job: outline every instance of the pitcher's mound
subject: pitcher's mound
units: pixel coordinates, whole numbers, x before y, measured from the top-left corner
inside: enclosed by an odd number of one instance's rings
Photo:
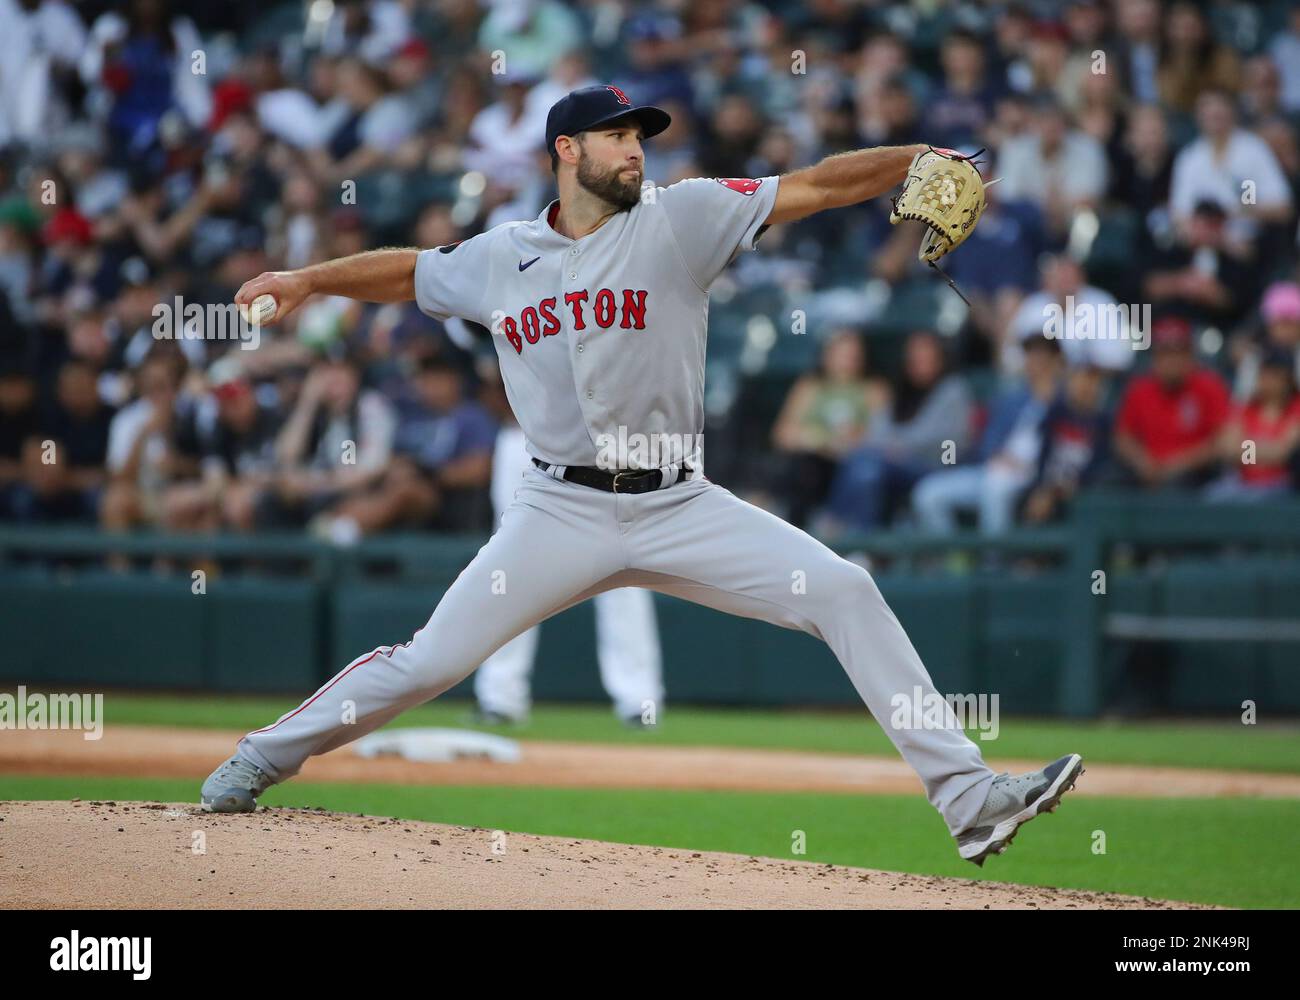
[[[188,804],[77,802],[0,802],[0,908],[680,908],[1168,908],[1184,905],[1126,896],[918,876],[818,864],[540,836],[317,811],[273,808],[236,816],[212,815]]]

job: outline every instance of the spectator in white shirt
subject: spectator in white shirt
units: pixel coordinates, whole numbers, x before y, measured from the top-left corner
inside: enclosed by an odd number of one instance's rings
[[[377,391],[363,388],[360,361],[337,351],[310,371],[275,445],[276,473],[269,488],[258,499],[256,519],[262,525],[302,525],[348,498],[367,490],[384,475],[390,459],[397,420],[393,406]]]
[[[1197,102],[1197,120],[1200,136],[1180,152],[1175,160],[1171,191],[1171,211],[1179,227],[1187,227],[1197,203],[1209,200],[1223,205],[1229,213],[1231,238],[1247,243],[1258,234],[1261,224],[1282,223],[1289,219],[1292,198],[1285,177],[1269,145],[1258,136],[1237,126],[1236,109],[1231,96],[1223,91],[1207,91]]]
[[[539,141],[544,144],[545,122],[551,106],[574,90],[595,85],[602,82],[591,76],[586,54],[576,49],[555,62],[546,78],[537,83],[528,93],[525,104],[525,117],[537,122],[537,130],[540,137]]]
[[[1031,128],[1027,133],[1007,139],[998,151],[998,170],[1002,177],[999,197],[1005,201],[1032,201],[1043,211],[1050,232],[1058,235],[1065,232],[1076,211],[1096,205],[1107,188],[1108,166],[1104,150],[1096,139],[1077,129],[1072,129],[1062,108],[1050,98],[1043,98],[1037,104]]]
[[[485,108],[476,115],[469,128],[469,145],[464,154],[465,167],[482,172],[489,182],[512,192],[526,184],[537,167],[538,151],[544,148],[545,122],[527,114],[526,100],[532,79],[523,73],[512,73],[503,78],[497,101]]]
[[[338,60],[321,54],[311,63],[308,82],[302,88],[287,81],[280,66],[278,55],[271,50],[252,54],[247,61],[247,74],[256,94],[255,105],[259,124],[264,131],[298,149],[314,149],[324,145],[349,115],[349,107],[338,95]]]
[[[1135,351],[1149,332],[1141,329],[1141,315],[1130,315],[1130,309],[1120,309],[1111,293],[1087,284],[1083,269],[1078,262],[1064,255],[1049,257],[1043,267],[1043,289],[1025,298],[1012,319],[999,356],[999,366],[1006,375],[1019,375],[1024,369],[1024,343],[1034,338],[1058,339],[1066,362],[1071,368],[1086,365],[1108,372],[1124,371],[1133,364]]]
[[[59,101],[55,86],[57,71],[75,67],[86,45],[86,31],[74,9],[62,0],[0,0],[0,147],[17,140],[29,143],[48,138],[67,120],[67,108]]]
[[[499,100],[478,112],[471,123],[468,136],[469,144],[463,155],[464,166],[483,174],[488,183],[483,202],[489,211],[486,224],[490,226],[535,215],[541,208],[542,196],[550,179],[545,169],[545,120],[529,113],[527,99],[529,90],[536,80],[528,71],[516,70],[506,74],[501,81]]]
[[[118,412],[110,422],[107,458],[108,482],[100,512],[102,526],[109,531],[125,531],[141,525],[156,525],[163,516],[163,497],[166,486],[183,471],[184,461],[176,449],[176,433],[179,422],[181,369],[184,363],[174,352],[154,351],[141,365],[136,374],[138,398]]]

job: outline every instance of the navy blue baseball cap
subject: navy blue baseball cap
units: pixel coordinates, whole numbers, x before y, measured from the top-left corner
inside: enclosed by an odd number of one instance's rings
[[[656,107],[635,105],[623,90],[611,85],[598,85],[573,91],[555,103],[548,113],[546,132],[547,151],[554,154],[556,138],[561,135],[574,135],[625,116],[633,116],[641,126],[644,138],[655,136],[667,129],[671,122],[670,114]]]

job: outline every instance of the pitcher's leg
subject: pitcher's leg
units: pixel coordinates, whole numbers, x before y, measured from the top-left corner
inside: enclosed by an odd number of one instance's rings
[[[663,708],[663,691],[661,649],[652,593],[641,588],[629,587],[606,591],[594,598],[599,666],[602,682],[613,703],[616,714],[623,719],[642,718],[646,703],[651,705],[656,721]]]
[[[521,487],[514,505],[504,513],[500,528],[450,586],[425,626],[403,645],[382,647],[353,661],[306,702],[270,726],[245,736],[238,751],[280,782],[297,772],[307,757],[329,751],[374,730],[407,709],[431,699],[458,683],[502,644],[571,602],[579,595],[624,566],[624,557],[612,518],[603,516],[601,508],[563,483],[564,489],[536,485]]]
[[[527,630],[505,644],[485,660],[474,675],[475,696],[481,711],[521,721],[528,716],[531,705],[530,681],[540,634],[540,627],[536,626]]]
[[[633,547],[634,568],[678,577],[680,583],[651,584],[655,589],[730,612],[809,632],[828,643],[868,708],[923,783],[927,795],[954,834],[969,827],[977,817],[994,776],[976,747],[959,727],[927,728],[892,726],[899,696],[910,704],[919,693],[925,705],[938,696],[927,670],[869,574],[800,530],[712,484],[692,482],[678,487],[693,494],[672,514],[646,519]]]

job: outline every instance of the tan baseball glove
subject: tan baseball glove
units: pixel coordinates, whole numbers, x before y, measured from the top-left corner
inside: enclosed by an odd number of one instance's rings
[[[932,147],[914,156],[900,195],[894,200],[890,220],[893,225],[903,220],[922,221],[928,228],[918,253],[919,259],[932,265],[963,242],[973,231],[985,207],[984,182],[972,157],[967,157],[953,150]]]

